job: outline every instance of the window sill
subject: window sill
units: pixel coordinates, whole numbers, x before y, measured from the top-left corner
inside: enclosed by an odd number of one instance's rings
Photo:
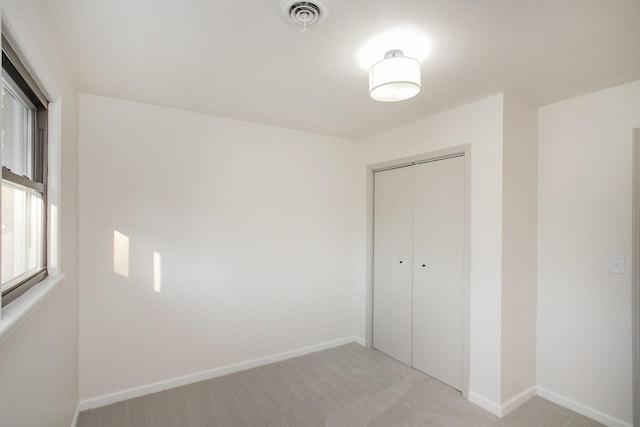
[[[0,316],[0,341],[25,317],[41,302],[45,299],[58,284],[63,280],[64,275],[59,275],[49,277],[34,286],[25,293],[2,309]]]

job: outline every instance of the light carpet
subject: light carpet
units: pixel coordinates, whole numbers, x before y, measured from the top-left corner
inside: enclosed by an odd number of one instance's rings
[[[298,427],[430,426],[459,427],[519,426],[524,427],[597,426],[601,424],[538,397],[533,398],[501,420],[466,400],[459,392],[420,372],[404,365],[378,351],[367,349],[355,343],[335,348],[201,382],[113,404],[105,407],[84,411],[80,414],[79,427]]]

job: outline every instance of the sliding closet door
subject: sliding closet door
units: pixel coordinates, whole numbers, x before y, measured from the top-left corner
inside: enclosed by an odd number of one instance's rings
[[[462,391],[463,353],[464,269],[465,217],[465,175],[464,156],[419,164],[412,168],[414,173],[413,198],[414,209],[413,216],[413,297],[412,366],[457,389]]]
[[[375,173],[374,190],[374,264],[373,279],[374,283],[373,302],[373,347],[406,364],[411,365],[412,279],[412,172],[411,166]]]

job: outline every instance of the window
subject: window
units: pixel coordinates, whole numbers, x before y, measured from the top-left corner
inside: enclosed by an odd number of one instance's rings
[[[1,218],[2,228],[1,260],[2,272],[1,276],[2,306],[7,305],[31,287],[46,277],[47,273],[46,257],[47,213],[47,101],[6,39],[2,36],[2,71],[0,137],[1,142],[2,180]]]

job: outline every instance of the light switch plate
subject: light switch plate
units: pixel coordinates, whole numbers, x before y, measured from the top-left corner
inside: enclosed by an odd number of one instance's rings
[[[609,257],[609,271],[612,273],[624,274],[625,270],[625,259],[624,255],[619,255],[611,254]]]

